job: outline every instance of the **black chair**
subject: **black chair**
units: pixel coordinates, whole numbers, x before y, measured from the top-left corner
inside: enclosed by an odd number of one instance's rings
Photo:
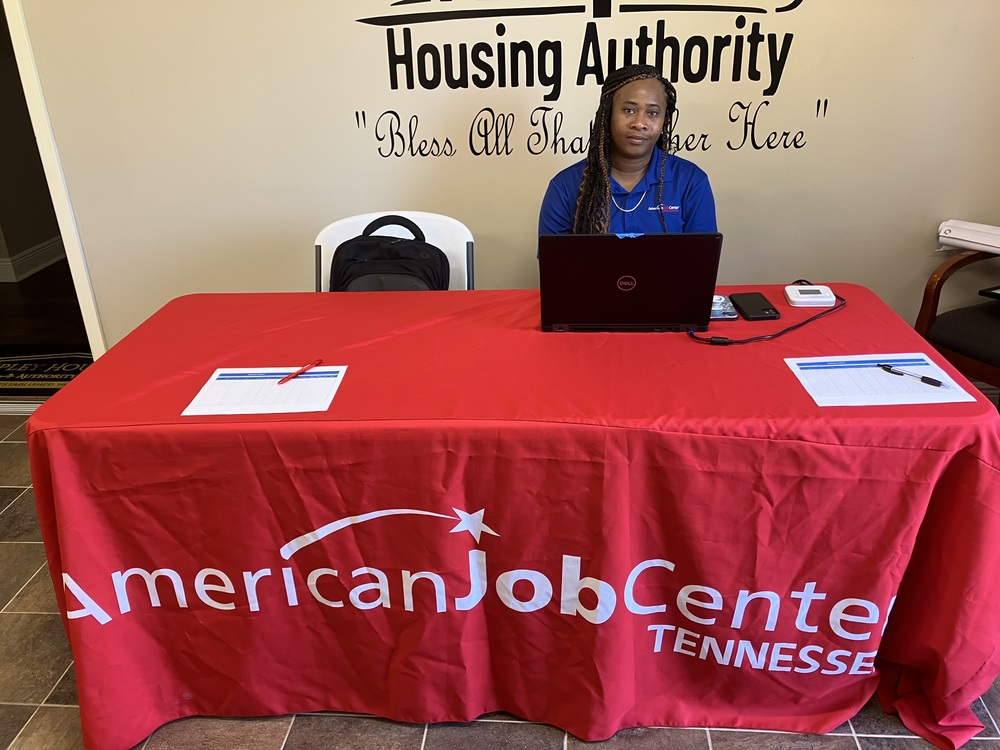
[[[999,255],[975,250],[966,250],[950,258],[937,267],[926,283],[922,302],[914,328],[925,339],[966,377],[1000,388],[1000,296],[997,289],[981,291],[984,296],[996,296],[993,300],[940,313],[938,307],[942,288],[947,279],[957,271],[972,264],[989,260],[1000,260]]]

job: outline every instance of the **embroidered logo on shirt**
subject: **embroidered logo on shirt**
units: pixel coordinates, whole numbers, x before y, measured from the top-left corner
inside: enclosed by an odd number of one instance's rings
[[[680,205],[661,205],[651,206],[648,210],[653,211],[658,211],[662,213],[680,213]]]

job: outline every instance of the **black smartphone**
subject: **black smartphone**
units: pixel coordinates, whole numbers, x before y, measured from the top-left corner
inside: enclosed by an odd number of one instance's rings
[[[744,293],[734,293],[730,295],[730,301],[744,319],[753,321],[760,320],[771,320],[780,318],[780,313],[762,293],[756,292],[748,292]]]

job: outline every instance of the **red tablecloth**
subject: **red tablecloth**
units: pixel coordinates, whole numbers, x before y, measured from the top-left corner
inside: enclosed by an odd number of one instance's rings
[[[594,740],[634,725],[730,726],[823,733],[852,717],[874,691],[914,729],[944,747],[963,742],[980,728],[968,707],[997,676],[1000,635],[1000,418],[988,401],[943,405],[817,408],[782,358],[930,350],[906,324],[862,286],[832,285],[850,301],[846,308],[774,341],[731,347],[700,346],[682,334],[557,334],[540,332],[537,291],[196,295],[173,300],[39,409],[28,423],[31,465],[45,544],[76,663],[84,736],[90,748],[127,748],[170,719],[197,714],[235,716],[330,710],[368,712],[409,722],[463,721],[500,709]],[[290,366],[317,359],[350,368],[328,413],[247,417],[179,416],[216,367]],[[812,313],[784,305],[780,287],[764,288],[783,313],[781,322],[713,322],[712,333],[736,338],[777,330]],[[312,531],[296,552],[284,546]]]

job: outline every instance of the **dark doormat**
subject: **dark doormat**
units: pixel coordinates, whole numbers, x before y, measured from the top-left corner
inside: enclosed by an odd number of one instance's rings
[[[0,347],[0,414],[30,414],[43,401],[64,386],[93,362],[91,353],[78,351],[45,351],[46,347],[36,347],[32,350],[21,346],[14,353],[5,347]]]

